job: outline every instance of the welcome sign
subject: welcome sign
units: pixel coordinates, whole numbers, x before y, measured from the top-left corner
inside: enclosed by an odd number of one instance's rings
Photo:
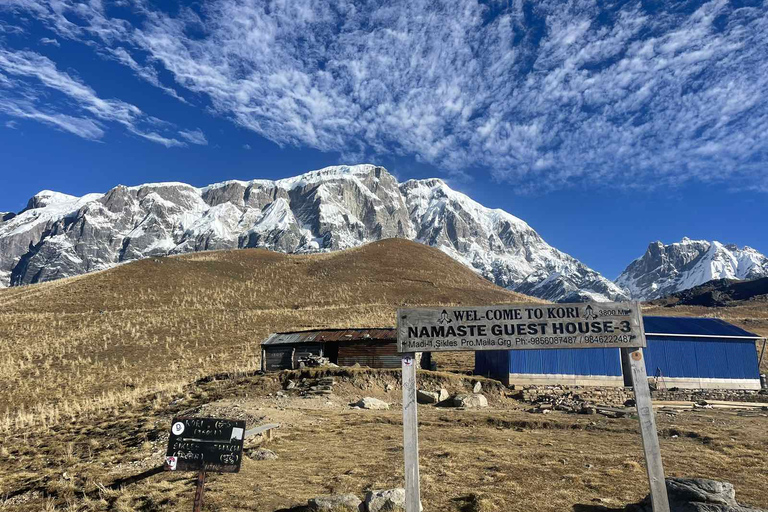
[[[639,305],[635,302],[617,303],[581,303],[545,305],[541,304],[523,303],[484,307],[466,307],[398,309],[398,349],[400,353],[441,351],[567,348],[613,348],[644,347],[645,343]]]

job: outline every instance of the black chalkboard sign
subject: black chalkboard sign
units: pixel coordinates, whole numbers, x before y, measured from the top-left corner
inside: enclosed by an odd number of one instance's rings
[[[165,461],[165,469],[172,471],[197,471],[233,473],[239,472],[241,463],[245,430],[245,420],[179,417],[173,419]]]

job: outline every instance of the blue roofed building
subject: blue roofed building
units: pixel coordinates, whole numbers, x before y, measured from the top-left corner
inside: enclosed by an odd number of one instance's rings
[[[761,337],[719,319],[645,316],[643,320],[648,345],[644,350],[647,372],[650,379],[668,388],[719,389],[761,389],[756,343]],[[547,385],[552,384],[594,386],[629,386],[628,362],[618,348],[584,349],[546,349],[491,351],[479,351],[475,353],[475,373],[500,380],[508,385]]]

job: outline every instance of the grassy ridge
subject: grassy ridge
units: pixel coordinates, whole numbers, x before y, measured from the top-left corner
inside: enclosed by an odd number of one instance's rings
[[[220,251],[143,260],[102,272],[44,284],[0,290],[0,388],[0,414],[4,414],[4,427],[19,427],[33,423],[53,423],[95,408],[108,408],[154,390],[178,387],[203,375],[259,368],[259,343],[269,332],[310,328],[393,325],[397,306],[439,304],[485,304],[531,300],[496,286],[434,248],[395,238],[347,251],[313,255],[287,255],[261,250]]]

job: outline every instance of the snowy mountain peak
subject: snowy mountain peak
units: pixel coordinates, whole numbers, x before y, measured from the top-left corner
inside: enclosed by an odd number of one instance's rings
[[[42,190],[33,196],[28,202],[26,210],[41,208],[55,204],[62,204],[75,202],[78,198],[70,195],[48,190]]]
[[[198,188],[182,183],[155,183],[130,187],[118,186],[104,194],[93,194],[79,198],[48,191],[37,194],[25,211],[0,223],[0,286],[18,285],[70,276],[145,257],[205,250],[261,247],[292,253],[339,250],[386,238],[403,237],[434,246],[501,286],[551,300],[626,300],[625,291],[570,256],[548,245],[527,223],[502,210],[487,208],[463,194],[452,189],[442,179],[410,180],[401,184],[383,167],[367,164],[351,166],[334,166],[279,180],[228,181]]]
[[[749,247],[740,248],[733,244],[725,245],[717,241],[693,240],[686,237],[681,242],[665,245],[659,241],[651,243],[643,256],[632,262],[616,280],[616,284],[628,291],[632,298],[642,300],[651,300],[694,287],[715,279],[752,279],[768,276],[768,257]]]

